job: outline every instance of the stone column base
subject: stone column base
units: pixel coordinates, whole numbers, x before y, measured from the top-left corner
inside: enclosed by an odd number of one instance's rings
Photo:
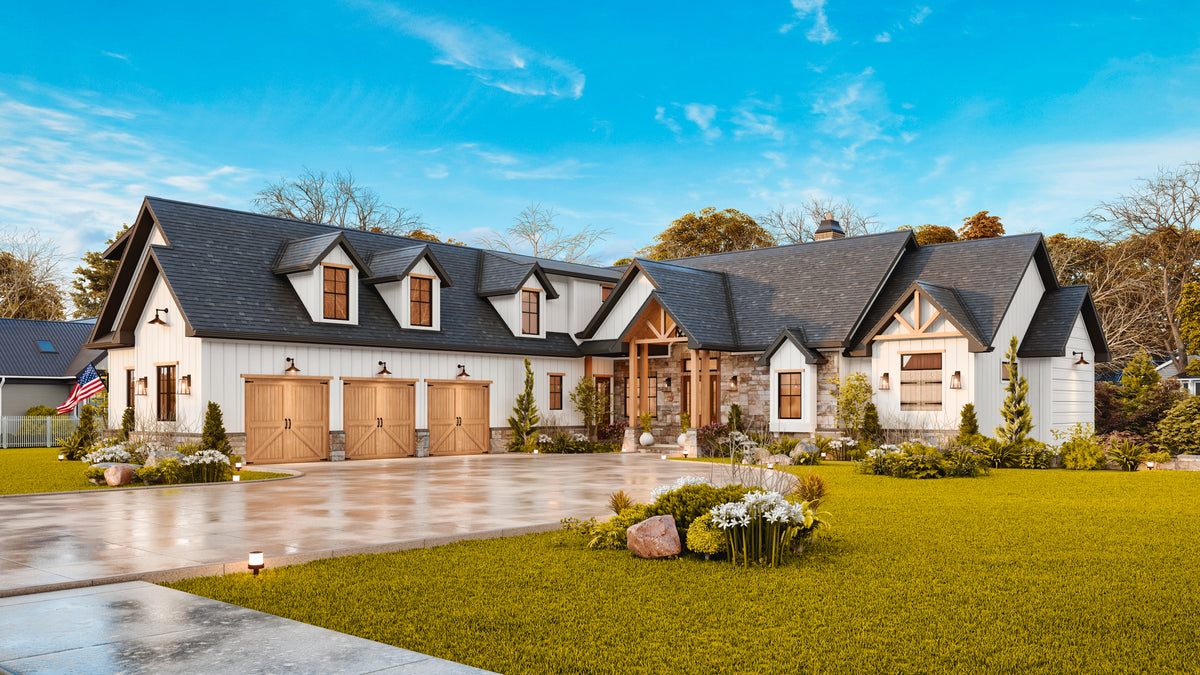
[[[638,452],[638,444],[637,440],[639,433],[638,429],[627,427],[624,431],[624,435],[622,441],[622,452]]]
[[[681,449],[686,457],[699,457],[698,439],[697,430],[694,428],[689,428],[685,434],[684,444]]]
[[[418,457],[425,457],[429,456],[429,431],[426,429],[418,429],[416,432],[416,442],[415,455]]]

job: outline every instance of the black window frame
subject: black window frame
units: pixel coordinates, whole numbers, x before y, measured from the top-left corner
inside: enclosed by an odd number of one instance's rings
[[[409,323],[414,326],[433,327],[433,279],[429,277],[410,275]],[[420,308],[426,313],[427,322],[423,323],[417,320],[418,313],[413,310]],[[417,289],[418,284],[424,288]],[[425,297],[419,299],[418,294]]]
[[[126,408],[132,408],[135,406],[136,386],[136,372],[134,368],[126,368]]]
[[[648,380],[648,407],[653,409],[651,411],[651,417],[657,419],[658,401],[657,376],[651,376],[647,378]],[[629,381],[630,379],[627,375],[624,379],[624,385],[625,391],[623,416],[629,418],[629,402],[631,399],[632,393],[629,388]]]
[[[156,367],[156,375],[157,421],[175,422],[177,417],[177,394],[175,374],[177,365],[161,365]]]
[[[803,371],[794,371],[790,372],[777,372],[777,412],[779,420],[803,420]],[[795,416],[785,415],[784,399],[789,399],[788,411],[794,406],[799,407],[799,414]],[[795,378],[799,381],[792,383],[790,381],[787,385],[790,393],[794,388],[795,393],[784,394],[784,377],[790,379]],[[795,398],[795,402],[790,400]]]
[[[548,408],[551,410],[563,410],[563,381],[564,375],[560,374],[549,374],[549,404]]]
[[[540,291],[527,289],[522,289],[521,306],[521,313],[522,317],[521,328],[523,335],[540,335]],[[532,323],[532,330],[530,330],[530,323]],[[532,311],[530,308],[531,303],[532,305]]]

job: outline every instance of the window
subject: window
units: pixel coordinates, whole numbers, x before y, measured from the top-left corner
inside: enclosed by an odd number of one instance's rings
[[[614,287],[611,285],[601,285],[601,296],[602,302],[607,300],[611,294]]]
[[[57,353],[53,345],[50,341],[38,340],[36,343],[41,353]]]
[[[415,326],[432,326],[432,279],[426,277],[410,276],[410,323]]]
[[[176,421],[176,401],[175,376],[176,368],[173,364],[168,366],[157,366],[157,420],[162,421]]]
[[[780,419],[802,419],[802,373],[800,372],[778,373],[778,415]]]
[[[563,406],[563,400],[562,398],[563,374],[549,374],[549,409],[554,410],[561,410]]]
[[[1001,377],[1002,381],[1010,381],[1011,377],[1010,370],[1010,366],[1009,362],[1002,362],[1002,368]]]
[[[324,266],[324,318],[328,319],[343,320],[349,320],[349,269],[329,266]]]
[[[539,307],[540,293],[535,290],[522,290],[522,333],[528,335],[538,335],[540,332],[540,318]]]
[[[126,408],[132,408],[135,404],[136,382],[134,369],[130,368],[126,370]]]
[[[648,386],[647,409],[641,412],[649,412],[652,417],[657,417],[657,377],[648,377]],[[640,378],[634,382],[634,390],[630,390],[630,379],[624,377],[625,395],[625,408],[622,415],[629,418],[630,404],[630,397],[638,393],[637,388]]]
[[[901,355],[900,407],[902,411],[942,410],[942,353],[919,353]]]

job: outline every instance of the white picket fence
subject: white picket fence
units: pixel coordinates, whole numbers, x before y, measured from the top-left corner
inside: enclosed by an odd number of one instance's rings
[[[8,416],[0,417],[0,448],[35,447],[55,447],[57,438],[66,438],[74,432],[78,424],[76,416],[62,416],[40,417]]]

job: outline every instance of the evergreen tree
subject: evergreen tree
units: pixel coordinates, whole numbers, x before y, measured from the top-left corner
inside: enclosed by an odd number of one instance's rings
[[[126,407],[123,412],[121,426],[119,433],[119,438],[123,441],[128,441],[131,435],[135,430],[136,423],[135,420],[135,411],[133,407]]]
[[[960,414],[960,423],[958,431],[958,436],[961,441],[971,436],[979,435],[980,432],[975,408],[973,403],[966,403],[963,407]]]
[[[588,376],[581,379],[574,390],[569,395],[575,409],[580,415],[584,422],[589,440],[595,440],[598,422],[607,413],[610,404],[607,396],[600,392],[596,385],[594,378]]]
[[[228,439],[223,422],[223,415],[219,405],[215,402],[208,401],[202,433],[202,447],[206,449],[213,449],[228,455],[233,451]]]
[[[1002,424],[994,430],[995,436],[1002,442],[1021,446],[1027,439],[1033,428],[1031,409],[1027,399],[1029,387],[1028,380],[1019,374],[1017,355],[1018,347],[1018,339],[1013,335],[1006,356],[1009,366],[1010,378],[1007,388],[1008,394],[1001,408]]]
[[[877,407],[873,402],[868,402],[864,407],[862,427],[862,440],[866,441],[872,444],[878,444],[882,442],[884,437],[884,433],[879,418]]]
[[[534,384],[534,377],[530,361],[526,358],[524,362],[526,373],[524,391],[517,396],[512,416],[508,420],[513,437],[509,445],[509,451],[522,451],[531,452],[536,446],[538,433],[537,428],[539,417],[533,394]]]
[[[1141,349],[1128,363],[1122,372],[1120,398],[1129,407],[1136,409],[1147,394],[1157,386],[1160,380],[1160,375],[1145,349]]]

